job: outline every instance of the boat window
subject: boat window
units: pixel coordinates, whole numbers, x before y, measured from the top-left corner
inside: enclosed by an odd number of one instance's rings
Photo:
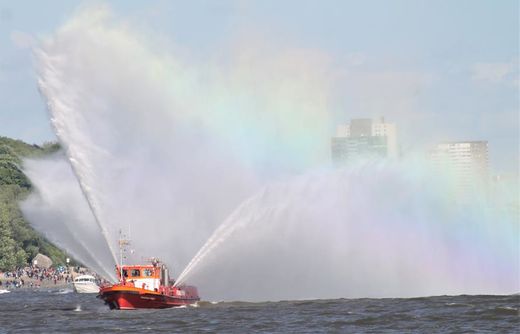
[[[140,275],[140,270],[138,269],[133,269],[131,272],[131,276],[134,277],[139,277]]]
[[[128,273],[126,269],[123,269],[123,275],[124,277],[128,277]]]
[[[143,272],[143,276],[148,277],[152,276],[153,275],[153,271],[150,269],[144,269]]]

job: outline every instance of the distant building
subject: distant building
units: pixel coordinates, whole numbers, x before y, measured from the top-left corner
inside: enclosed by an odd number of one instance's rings
[[[437,144],[436,147],[429,152],[429,158],[435,171],[444,175],[450,176],[454,181],[456,196],[460,198],[470,194],[476,190],[487,190],[489,178],[488,144],[487,141],[464,141],[460,142],[448,142]]]
[[[397,157],[398,153],[397,147],[396,128],[395,124],[385,123],[383,118],[380,122],[375,122],[370,119],[354,119],[349,123],[337,126],[336,136],[332,137],[331,142],[331,152],[332,160],[335,165],[343,165],[361,159],[370,159],[393,158]]]

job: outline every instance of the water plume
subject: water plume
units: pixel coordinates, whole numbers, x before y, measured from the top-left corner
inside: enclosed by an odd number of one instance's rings
[[[389,163],[366,164],[335,171],[327,170],[312,173],[269,185],[238,207],[212,235],[181,274],[176,284],[193,281],[204,288],[204,294],[211,298],[266,300],[349,297],[405,297],[446,294],[509,294],[519,290],[518,226],[512,217],[499,212],[477,193],[473,201],[463,206],[457,206],[445,191],[451,186],[432,176],[425,164],[407,163]]]
[[[24,172],[31,180],[37,190],[21,203],[21,208],[26,218],[32,223],[33,227],[57,245],[64,249],[76,259],[96,272],[107,280],[116,280],[113,269],[115,264],[106,243],[99,239],[101,232],[99,226],[95,223],[93,215],[84,198],[69,164],[61,152],[43,160],[35,160],[29,159],[24,162]]]
[[[53,240],[68,239],[61,244],[67,249],[79,246],[85,262],[110,270],[120,230],[129,231],[135,253],[128,255],[127,262],[142,262],[144,257],[157,256],[176,270],[185,268],[176,284],[197,283],[204,298],[249,300],[354,297],[410,296],[453,293],[507,293],[518,290],[518,225],[483,204],[481,197],[461,208],[450,203],[443,184],[431,179],[425,163],[363,164],[336,171],[328,170],[331,121],[330,73],[323,58],[314,52],[276,48],[263,53],[248,44],[223,56],[194,61],[175,52],[175,48],[162,45],[152,36],[135,31],[132,24],[112,16],[107,8],[85,8],[44,41],[37,53],[40,89],[46,101],[54,128],[77,179],[61,179],[61,173],[44,174],[64,161],[35,161],[27,164],[31,178],[45,202],[28,201],[23,207],[31,222],[37,226],[45,216],[42,211],[60,212],[59,226],[41,224],[42,229],[68,231],[66,235],[55,235]],[[90,206],[89,229],[105,235],[107,246],[87,259],[87,253],[99,243],[74,233],[79,220],[70,219]],[[56,184],[68,184],[83,201],[70,201],[66,211],[60,211],[65,200],[54,200],[44,192]]]
[[[153,39],[131,28],[130,24],[113,16],[106,6],[83,9],[43,42],[36,52],[40,90],[47,103],[52,124],[75,174],[79,185],[114,258],[119,230],[130,232],[135,253],[145,257],[157,256],[174,268],[183,268],[211,232],[243,199],[255,192],[265,180],[280,177],[319,163],[328,157],[327,136],[329,125],[326,88],[323,77],[313,64],[300,55],[301,62],[283,52],[279,58],[266,60],[248,50],[224,59],[206,59],[204,64],[194,64],[176,55]],[[143,258],[130,255],[127,261],[142,262]],[[312,124],[312,129],[305,128],[305,124]]]

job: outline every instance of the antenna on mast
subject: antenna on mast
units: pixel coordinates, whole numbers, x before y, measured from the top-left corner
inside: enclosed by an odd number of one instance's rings
[[[126,239],[121,229],[119,231],[119,241],[120,261],[120,280],[122,281],[124,280],[123,271],[123,264],[124,254],[126,251],[126,250],[125,246],[129,245],[130,240]]]

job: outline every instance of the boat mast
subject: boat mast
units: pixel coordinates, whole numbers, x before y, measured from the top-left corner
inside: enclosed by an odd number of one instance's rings
[[[123,273],[123,260],[124,256],[123,254],[125,251],[125,247],[127,244],[128,246],[129,240],[125,239],[121,229],[120,228],[119,235],[119,241],[120,261],[120,280],[122,281],[124,280]]]

